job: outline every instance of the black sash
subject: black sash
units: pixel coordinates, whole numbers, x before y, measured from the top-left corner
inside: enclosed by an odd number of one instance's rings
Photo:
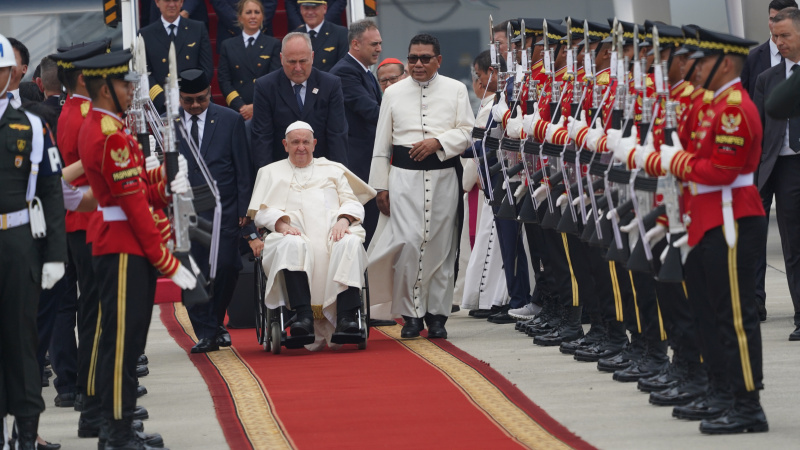
[[[441,162],[435,153],[430,155],[421,161],[416,161],[411,158],[409,152],[411,147],[400,146],[394,145],[393,148],[391,165],[396,167],[408,170],[438,170],[451,168],[455,168],[458,164],[458,158],[451,158]]]

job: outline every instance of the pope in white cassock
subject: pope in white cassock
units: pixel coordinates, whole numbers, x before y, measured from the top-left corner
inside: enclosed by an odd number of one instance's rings
[[[363,204],[375,196],[375,191],[341,164],[322,158],[312,158],[316,142],[311,125],[298,121],[288,127],[283,142],[289,158],[275,162],[259,169],[248,212],[258,228],[265,227],[271,231],[265,239],[262,253],[264,270],[267,275],[265,302],[268,308],[289,307],[297,314],[297,321],[290,328],[291,337],[315,335],[314,343],[306,346],[310,350],[321,350],[331,339],[332,333],[357,333],[356,311],[361,305],[360,292],[367,260],[363,245],[366,233],[361,225],[364,215]]]
[[[381,105],[370,172],[370,185],[378,191],[376,202],[381,213],[376,232],[368,250],[370,266],[372,317],[379,318],[403,316],[405,323],[400,335],[405,338],[416,338],[427,323],[429,338],[446,338],[445,322],[450,313],[453,298],[457,237],[457,210],[461,189],[456,168],[459,163],[459,156],[470,144],[474,118],[465,84],[437,73],[442,58],[438,39],[422,33],[411,39],[408,58],[410,76],[386,89]]]

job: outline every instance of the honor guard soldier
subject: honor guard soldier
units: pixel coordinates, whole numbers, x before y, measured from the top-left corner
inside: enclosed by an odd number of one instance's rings
[[[705,345],[703,355],[709,367],[709,388],[705,395],[686,406],[674,408],[673,415],[686,418],[701,419],[700,431],[709,434],[721,434],[768,431],[768,424],[759,400],[759,390],[763,389],[762,346],[754,277],[757,250],[765,245],[766,234],[765,215],[758,191],[752,182],[761,157],[762,130],[757,109],[742,85],[739,76],[750,48],[755,42],[698,28],[699,51],[691,56],[698,59],[697,76],[704,81],[706,107],[703,119],[695,131],[695,137],[684,150],[675,133],[673,146],[661,145],[660,166],[687,184],[686,217],[687,239],[673,243],[686,253],[684,270],[689,302],[706,304],[706,316],[696,317]]]
[[[96,386],[107,431],[106,449],[133,449],[150,448],[131,430],[137,391],[136,364],[145,345],[152,312],[157,270],[169,277],[181,288],[193,288],[197,282],[190,270],[180,264],[164,245],[162,218],[152,210],[164,208],[168,203],[164,170],[160,168],[145,172],[145,160],[138,142],[125,127],[121,116],[131,104],[133,75],[128,72],[129,51],[122,51],[100,55],[74,64],[81,69],[93,104],[79,135],[79,156],[102,215],[92,248],[101,309],[100,334],[96,370]],[[181,171],[170,186],[170,192],[186,192],[188,183]]]
[[[23,110],[11,107],[7,93],[12,69],[16,64],[14,52],[8,39],[0,34],[0,141],[7,147],[0,154],[0,241],[0,265],[3,269],[0,278],[0,391],[0,418],[10,414],[15,416],[18,439],[16,449],[35,450],[39,416],[45,408],[41,393],[40,369],[36,358],[37,344],[37,314],[40,289],[50,289],[64,274],[67,255],[64,227],[64,211],[60,177],[60,158],[40,118]]]

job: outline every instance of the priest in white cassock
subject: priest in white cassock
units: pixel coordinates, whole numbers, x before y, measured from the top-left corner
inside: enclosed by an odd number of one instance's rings
[[[283,144],[289,157],[260,168],[247,213],[259,228],[265,227],[272,232],[265,238],[262,255],[264,272],[268,275],[264,301],[269,308],[290,307],[297,315],[297,321],[289,328],[292,337],[314,335],[316,340],[305,348],[313,351],[323,349],[327,342],[333,349],[339,346],[331,344],[332,333],[354,334],[359,332],[356,313],[361,304],[360,294],[367,258],[363,245],[366,233],[361,225],[364,215],[363,204],[375,197],[375,191],[341,164],[322,158],[312,158],[316,142],[311,125],[298,121],[287,127]]]
[[[458,156],[470,145],[474,118],[466,88],[462,83],[437,73],[442,58],[438,39],[426,34],[420,34],[411,39],[408,58],[410,76],[386,89],[381,105],[370,173],[370,185],[378,191],[376,202],[381,214],[376,232],[368,251],[370,266],[372,316],[378,318],[403,316],[405,323],[400,335],[404,338],[414,338],[427,325],[429,338],[447,338],[444,325],[450,313],[453,297],[457,241],[458,204],[461,190],[457,168],[461,169]]]

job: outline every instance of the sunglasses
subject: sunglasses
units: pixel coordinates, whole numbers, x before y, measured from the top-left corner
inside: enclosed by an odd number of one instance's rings
[[[407,57],[408,62],[413,65],[420,61],[424,64],[428,64],[431,60],[431,59],[435,57],[434,55],[417,55],[409,54]]]
[[[190,97],[181,95],[180,100],[187,105],[191,105],[195,103],[202,104],[209,100],[210,94],[211,93],[207,93],[202,95]]]

